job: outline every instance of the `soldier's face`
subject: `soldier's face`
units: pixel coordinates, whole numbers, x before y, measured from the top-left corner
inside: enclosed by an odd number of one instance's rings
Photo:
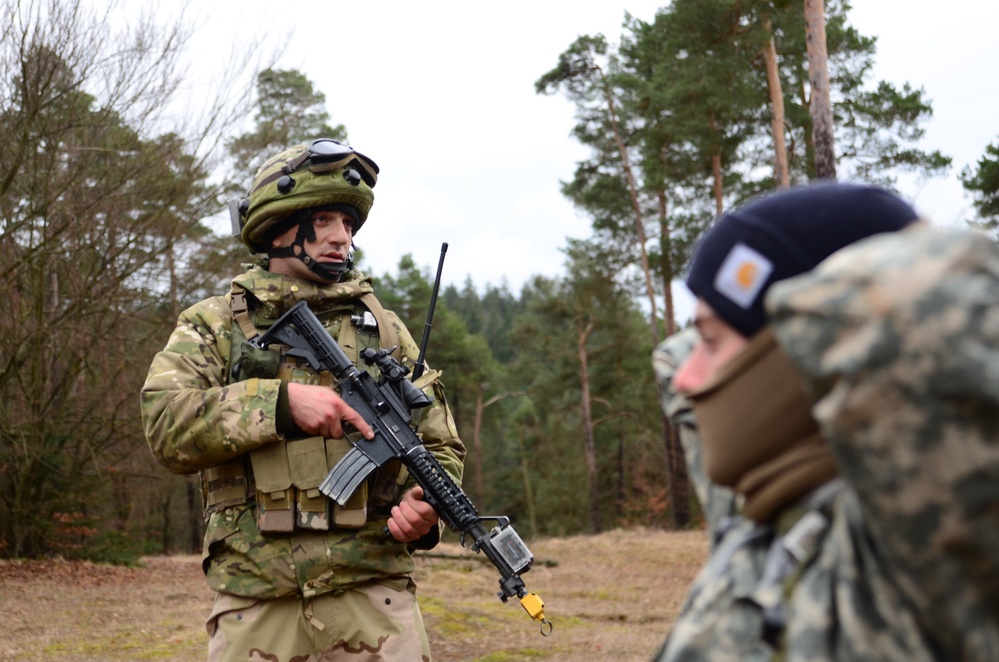
[[[699,334],[699,339],[689,357],[678,370],[673,379],[676,388],[683,393],[689,393],[697,390],[708,384],[722,368],[743,350],[748,343],[748,339],[716,315],[709,305],[698,298],[694,322]]]
[[[305,242],[304,249],[308,256],[319,263],[335,263],[348,261],[354,226],[353,217],[338,210],[323,210],[316,212],[311,216],[316,240]],[[317,282],[326,282],[308,269],[298,257],[284,257],[270,259],[270,271],[301,279]],[[277,248],[293,245],[299,227],[293,226],[273,240],[272,247]]]
[[[306,242],[305,246],[309,255],[319,262],[345,262],[348,258],[354,227],[354,221],[350,216],[340,211],[332,210],[317,211],[311,216],[316,237],[315,242]]]

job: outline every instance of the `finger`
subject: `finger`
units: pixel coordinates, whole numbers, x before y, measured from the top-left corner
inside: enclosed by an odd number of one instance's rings
[[[407,532],[419,532],[423,519],[417,512],[408,502],[402,502],[396,508],[403,527]]]
[[[399,504],[405,503],[419,519],[426,523],[428,530],[439,522],[439,518],[438,514],[431,504],[423,500],[424,494],[423,488],[419,486],[415,486],[403,494]]]
[[[417,502],[406,502],[402,503],[398,506],[401,516],[405,521],[409,528],[403,525],[403,530],[408,532],[411,530],[418,537],[427,534],[437,520],[436,513],[424,502],[421,501]]]
[[[374,438],[374,431],[364,418],[354,409],[345,404],[342,419],[355,427],[362,435],[366,439],[370,440]],[[338,427],[340,425],[338,421]]]
[[[398,531],[397,539],[401,541],[410,541],[415,539],[422,535],[412,522],[407,518],[400,505],[392,508],[392,516],[389,521],[389,525],[390,531]]]
[[[387,527],[391,535],[396,541],[401,542],[408,542],[408,541],[398,525],[394,520],[390,518],[387,523]]]
[[[437,522],[437,513],[430,504],[425,501],[408,501],[405,505],[407,509],[406,514],[406,519],[415,524],[419,522]]]

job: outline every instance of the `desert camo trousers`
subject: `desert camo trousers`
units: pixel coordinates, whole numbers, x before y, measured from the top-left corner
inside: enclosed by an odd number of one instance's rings
[[[366,584],[335,594],[326,594],[305,600],[295,597],[261,600],[218,593],[206,626],[209,637],[208,662],[248,662],[431,661],[429,645],[415,594],[415,584],[411,581],[402,580]]]

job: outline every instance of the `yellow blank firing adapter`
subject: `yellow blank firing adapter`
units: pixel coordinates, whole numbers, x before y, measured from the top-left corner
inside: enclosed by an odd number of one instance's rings
[[[546,637],[552,632],[553,624],[544,617],[544,604],[540,596],[534,593],[528,593],[521,598],[520,602],[531,618],[541,623],[541,634]]]

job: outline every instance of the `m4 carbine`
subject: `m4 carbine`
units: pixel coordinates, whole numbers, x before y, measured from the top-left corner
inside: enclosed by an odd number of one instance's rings
[[[375,432],[373,440],[359,440],[330,472],[318,489],[342,506],[372,470],[394,459],[400,459],[423,490],[425,501],[431,505],[447,526],[460,535],[462,546],[471,539],[471,550],[482,553],[500,572],[498,596],[505,602],[515,595],[530,616],[541,623],[542,634],[551,633],[551,622],[545,619],[543,601],[534,593],[528,592],[521,576],[531,568],[534,557],[505,516],[481,517],[471,501],[424,445],[411,426],[410,410],[431,405],[431,399],[407,378],[408,370],[391,356],[391,350],[363,349],[359,357],[368,365],[376,365],[382,378],[378,380],[353,365],[303,300],[288,310],[263,334],[251,342],[262,350],[275,342],[287,346],[286,354],[306,360],[315,371],[329,371],[333,376],[341,398],[364,418]],[[491,522],[495,525],[489,529],[484,522]]]

